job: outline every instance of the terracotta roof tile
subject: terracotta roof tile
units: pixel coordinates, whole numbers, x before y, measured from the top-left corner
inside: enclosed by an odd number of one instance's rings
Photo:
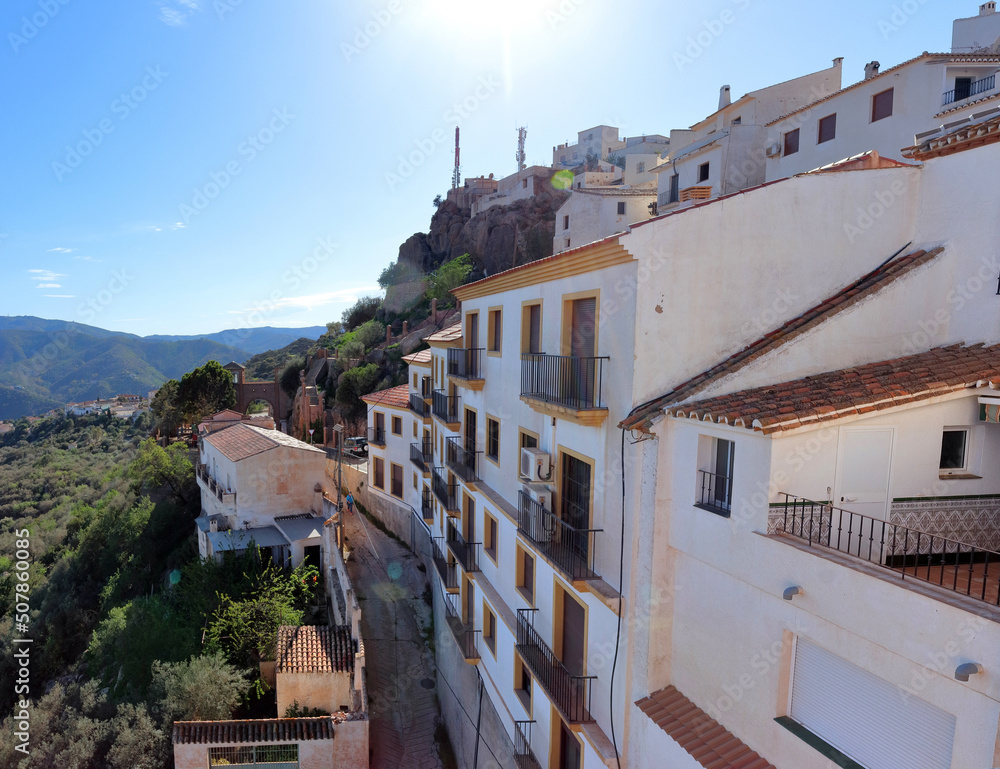
[[[259,743],[288,742],[311,740],[334,740],[334,719],[330,717],[308,718],[173,722],[172,744],[196,744]]]
[[[421,351],[404,356],[403,356],[402,360],[412,365],[429,365],[432,360],[432,352],[429,348]]]
[[[204,438],[205,442],[215,447],[230,460],[239,461],[283,445],[304,450],[323,453],[322,450],[275,430],[271,430],[240,422],[213,433]]]
[[[365,402],[370,404],[405,409],[409,407],[409,386],[404,384],[365,395],[361,399]]]
[[[950,132],[925,139],[919,144],[903,149],[903,155],[919,161],[951,154],[1000,141],[1000,115],[974,124],[961,126]]]
[[[620,426],[630,429],[648,425],[667,405],[679,404],[689,399],[715,381],[740,369],[754,360],[815,327],[889,285],[914,269],[937,257],[945,249],[937,248],[930,251],[920,250],[892,259],[807,311],[765,334],[760,338],[720,363],[679,385],[667,394],[636,407]]]
[[[457,323],[453,325],[440,330],[429,336],[424,338],[424,341],[429,343],[440,342],[452,342],[462,339],[462,323]]]
[[[317,673],[350,672],[354,667],[356,645],[351,637],[350,628],[345,626],[339,626],[332,628],[325,626],[279,626],[276,649],[276,673]]]
[[[787,382],[745,390],[683,405],[665,407],[665,413],[679,417],[695,417],[701,420],[739,424],[749,429],[757,429],[766,434],[915,402],[955,392],[987,386],[1000,387],[1000,345],[986,346],[979,344],[970,346],[955,345],[931,350],[914,355],[821,374]]]
[[[635,703],[638,708],[645,714],[706,769],[775,769],[773,766],[690,701],[673,686],[668,686]]]

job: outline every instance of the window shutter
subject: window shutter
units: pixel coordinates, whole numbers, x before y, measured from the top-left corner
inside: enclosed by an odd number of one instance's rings
[[[532,305],[529,309],[529,353],[541,353],[540,336],[540,305]]]
[[[571,354],[576,357],[592,357],[596,355],[596,305],[597,301],[595,297],[574,300],[572,311],[572,323]]]
[[[956,721],[954,716],[800,637],[796,644],[790,717],[819,737],[868,769],[950,769]]]

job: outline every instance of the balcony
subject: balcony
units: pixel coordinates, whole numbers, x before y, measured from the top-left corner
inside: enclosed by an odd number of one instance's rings
[[[958,541],[783,493],[784,509],[777,522],[776,533],[788,535],[820,548],[827,548],[896,572],[901,580],[914,579],[996,606],[1000,604],[1000,553]]]
[[[448,376],[467,381],[480,381],[484,380],[483,367],[484,348],[453,348],[447,350],[447,368]]]
[[[458,526],[454,520],[449,519],[447,529],[447,543],[456,559],[467,573],[479,572],[479,552],[482,543],[468,543],[459,530]]]
[[[442,538],[436,536],[432,541],[433,554],[432,555],[434,563],[443,584],[447,591],[454,591],[459,589],[458,581],[457,568],[456,563],[448,561],[441,549],[440,543]]]
[[[995,85],[995,75],[992,75],[978,80],[960,84],[956,84],[956,88],[943,94],[942,102],[942,106],[954,103],[984,93],[993,89]]]
[[[694,200],[703,200],[711,198],[712,186],[691,186],[680,190],[679,197],[680,202],[686,202]]]
[[[479,451],[469,450],[463,447],[459,438],[449,437],[446,441],[446,466],[466,483],[475,484],[479,479],[478,471],[483,452]]]
[[[409,408],[413,413],[422,418],[429,418],[430,414],[430,409],[426,398],[420,393],[410,393],[409,398]]]
[[[601,529],[580,530],[572,527],[533,499],[523,491],[519,491],[518,529],[535,544],[536,549],[550,560],[569,577],[571,581],[596,579],[597,575],[593,570],[594,537]]]
[[[410,458],[412,463],[424,473],[428,472],[433,462],[433,445],[431,439],[427,439],[420,442],[410,443]]]
[[[444,390],[434,390],[432,396],[432,411],[435,416],[444,422],[449,425],[459,423],[458,412],[458,396],[448,396]]]
[[[456,488],[457,484],[449,484],[439,472],[444,468],[436,468],[432,470],[432,485],[433,493],[444,507],[447,512],[451,514],[457,514],[460,512],[458,506]]]
[[[728,518],[731,514],[732,492],[732,477],[725,476],[704,471],[699,471],[699,500],[695,506]]]
[[[517,609],[517,642],[516,649],[536,680],[542,687],[568,723],[573,724],[585,723],[593,720],[589,712],[590,695],[594,676],[579,676],[571,674],[561,661],[544,642],[534,628],[530,618],[537,609]]]
[[[386,443],[385,434],[385,428],[369,428],[368,433],[368,443],[380,447],[385,447]]]
[[[457,610],[450,599],[445,598],[446,623],[451,631],[466,661],[474,665],[480,658],[476,637],[479,632],[468,627],[463,622]]]
[[[604,404],[602,389],[603,366],[608,357],[581,357],[538,354],[522,354],[521,359],[521,398],[527,400],[532,407],[555,416],[574,417],[586,424],[600,424],[606,416],[607,408]],[[537,408],[540,403],[544,408]]]
[[[514,761],[518,769],[541,769],[541,765],[536,758],[530,746],[530,741],[531,727],[534,721],[514,721]]]
[[[235,505],[236,499],[236,492],[226,490],[219,484],[215,480],[209,473],[207,466],[203,465],[199,465],[196,470],[196,475],[206,490],[215,495],[219,502],[226,502]]]
[[[422,491],[421,510],[421,514],[424,521],[433,521],[433,509],[432,494],[431,490],[425,487]]]

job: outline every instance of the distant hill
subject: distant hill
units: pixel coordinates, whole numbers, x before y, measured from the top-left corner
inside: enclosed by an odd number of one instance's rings
[[[254,355],[243,363],[246,368],[245,373],[247,380],[259,380],[268,381],[273,379],[275,367],[283,370],[292,361],[301,361],[311,347],[316,346],[316,339],[303,337],[277,350],[270,350]]]
[[[293,328],[263,327],[254,328],[232,329],[210,334],[181,336],[155,335],[143,337],[147,340],[158,341],[177,341],[201,339],[212,340],[224,345],[244,350],[251,355],[279,349],[303,337],[314,341],[328,330],[324,326],[311,326],[313,327]]]
[[[26,390],[16,389],[10,387],[0,386],[0,419],[10,419],[25,415],[42,414],[54,408],[61,406],[60,402],[30,393]]]

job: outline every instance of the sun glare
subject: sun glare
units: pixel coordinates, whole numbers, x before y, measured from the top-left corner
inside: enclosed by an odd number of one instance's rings
[[[487,35],[499,33],[506,35],[520,28],[533,27],[544,18],[545,9],[553,3],[548,0],[501,0],[494,2],[484,2],[480,0],[428,0],[430,11],[444,22],[467,33],[476,32]]]

